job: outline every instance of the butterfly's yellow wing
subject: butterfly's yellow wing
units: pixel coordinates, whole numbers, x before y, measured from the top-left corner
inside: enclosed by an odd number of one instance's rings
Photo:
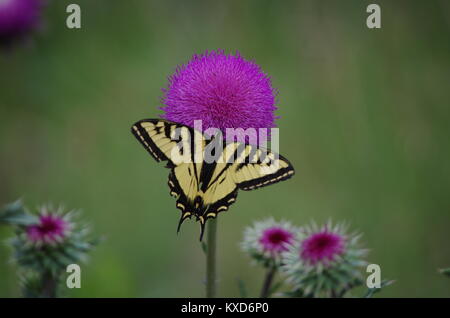
[[[171,169],[168,182],[171,195],[177,198],[176,206],[182,213],[178,226],[178,230],[185,219],[194,216],[201,224],[201,241],[207,219],[216,217],[218,213],[228,210],[229,206],[236,201],[238,189],[251,190],[272,184],[290,178],[294,173],[294,169],[287,159],[270,151],[251,145],[235,142],[227,143],[223,142],[224,146],[213,163],[205,160],[208,145],[214,142],[215,138],[207,138],[202,134],[189,127],[162,119],[146,119],[135,123],[132,127],[132,132],[156,161],[167,161],[167,167]]]

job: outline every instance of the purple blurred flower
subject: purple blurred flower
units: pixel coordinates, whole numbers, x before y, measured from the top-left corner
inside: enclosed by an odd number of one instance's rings
[[[278,253],[283,252],[288,250],[288,246],[291,244],[294,239],[294,235],[290,231],[286,229],[281,227],[276,226],[268,228],[262,232],[261,238],[259,240],[260,244],[262,245],[264,250],[273,253]]]
[[[282,269],[288,281],[294,288],[294,294],[300,297],[329,297],[336,295],[345,290],[351,285],[358,284],[363,281],[361,270],[367,263],[365,259],[368,251],[360,246],[359,241],[361,235],[355,232],[348,233],[346,224],[341,223],[333,225],[334,224],[330,221],[320,227],[313,223],[302,227],[300,230],[298,243],[290,246],[288,251],[283,254]]]
[[[39,221],[37,224],[31,225],[26,228],[27,237],[32,243],[41,244],[52,244],[57,243],[63,240],[66,236],[70,228],[70,223],[61,216],[57,214],[44,214],[39,216]]]
[[[338,233],[330,232],[326,227],[320,231],[312,234],[303,241],[302,241],[300,249],[300,254],[303,260],[313,265],[319,262],[327,264],[333,261],[338,255],[342,255],[344,251],[345,247],[345,240],[343,236]]]
[[[246,228],[244,232],[244,237],[241,243],[241,248],[253,258],[256,262],[266,266],[279,265],[281,260],[282,254],[288,251],[291,246],[296,243],[298,229],[291,225],[291,223],[284,221],[275,221],[272,217],[261,221],[254,222],[252,226]]]
[[[9,45],[18,40],[22,39],[39,25],[40,15],[43,2],[40,0],[0,0],[0,45]]]
[[[162,102],[165,106],[161,108],[166,113],[162,116],[169,120],[193,127],[194,120],[202,120],[202,126],[203,130],[213,127],[218,128],[225,134],[225,128],[270,128],[275,127],[275,99],[276,91],[272,87],[270,79],[257,64],[246,60],[238,53],[226,55],[223,50],[217,50],[194,56],[187,64],[178,67],[173,75],[169,77],[169,83],[167,89],[163,89],[164,95]]]

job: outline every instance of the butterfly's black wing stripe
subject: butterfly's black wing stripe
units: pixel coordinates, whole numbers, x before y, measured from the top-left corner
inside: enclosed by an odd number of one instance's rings
[[[194,136],[194,129],[186,126],[162,119],[145,119],[137,122],[132,126],[131,130],[133,134],[147,150],[156,161],[168,161],[168,167],[171,168],[175,165],[170,158],[162,151],[155,140],[166,140],[171,142],[175,145],[182,140],[173,140],[171,134],[172,130],[184,128],[189,130],[188,138],[194,139],[190,136]],[[149,123],[155,126],[151,128],[157,133],[151,137],[145,126],[149,124]],[[193,145],[191,142],[191,154],[193,154]]]
[[[155,124],[160,120],[148,119],[146,120],[142,120],[137,122],[133,125],[131,130],[133,134],[144,147],[157,162],[163,161],[167,161],[171,162],[169,158],[158,148],[154,141],[150,138],[148,133],[141,123],[150,122]]]
[[[229,163],[227,163],[224,167],[217,175],[212,181],[209,179],[207,183],[207,188],[206,186],[204,191],[205,191],[209,188],[220,178],[222,174],[234,164],[233,160],[237,158],[239,155],[239,153],[238,152],[242,150],[238,147],[233,151],[233,153],[230,157],[232,161]],[[211,178],[215,171],[212,171],[211,176],[209,177]],[[217,163],[215,163],[215,166],[217,166]],[[224,139],[224,144],[226,144],[225,141]],[[226,147],[222,148],[225,149],[225,148]]]
[[[280,161],[284,161],[288,166],[284,168],[281,168],[274,173],[263,176],[259,178],[254,179],[242,182],[238,184],[239,188],[245,191],[249,191],[273,184],[278,182],[286,180],[292,177],[296,173],[293,167],[287,159],[280,155],[278,155]],[[242,165],[242,164],[238,167],[241,168],[247,164]]]
[[[200,184],[199,171],[197,171],[197,165],[195,161],[195,139],[194,135],[192,135],[193,132],[191,132],[191,137],[190,143],[191,147],[191,158],[193,165],[194,175],[196,180],[197,186],[197,191],[198,189]]]
[[[216,167],[216,162],[210,163],[208,163],[204,162],[202,166],[201,172],[200,175],[201,185],[200,189],[204,192],[209,188],[211,179],[215,171]]]
[[[286,180],[292,177],[294,173],[294,171],[286,168],[281,168],[276,174],[272,175],[268,175],[254,180],[246,181],[243,182],[238,185],[239,188],[245,191],[248,191],[256,189],[276,183],[282,181]]]
[[[227,211],[230,205],[232,205],[236,200],[238,192],[238,188],[235,188],[232,192],[209,207],[207,212],[205,213],[207,218],[215,218],[219,213]]]
[[[176,196],[177,202],[177,208],[178,208],[183,212],[187,212],[186,207],[188,206],[188,202],[187,198],[185,194],[182,190],[176,177],[175,178],[175,174],[172,169],[169,175],[168,183],[170,188],[171,194],[171,195]],[[181,205],[178,204],[181,203]]]
[[[225,166],[214,179],[215,180],[212,180],[209,184],[208,182],[206,189],[205,187],[205,191],[209,188],[220,178],[223,173],[233,165],[231,162],[230,164],[226,164]]]

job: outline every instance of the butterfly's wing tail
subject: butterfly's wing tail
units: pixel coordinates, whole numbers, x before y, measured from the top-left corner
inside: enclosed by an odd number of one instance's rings
[[[182,224],[187,218],[191,218],[192,214],[189,212],[183,212],[180,218],[177,228],[177,235],[179,232]]]
[[[202,241],[205,229],[207,219],[206,219],[202,216],[198,216],[197,219],[200,223],[201,227],[201,231],[199,240]],[[181,216],[178,224],[177,231],[177,235],[179,232],[182,224],[187,218],[191,218],[192,214],[189,212],[183,212]]]
[[[206,222],[203,218],[204,217],[200,217],[203,219],[201,221],[200,219],[201,225],[201,232],[199,240],[201,242],[203,238],[205,228]]]
[[[200,243],[202,241],[206,225],[206,223],[210,217],[199,216],[198,219],[198,220],[200,223],[201,227],[201,231],[199,239]]]

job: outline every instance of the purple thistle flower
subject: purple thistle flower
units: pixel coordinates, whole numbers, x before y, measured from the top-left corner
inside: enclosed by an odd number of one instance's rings
[[[331,221],[320,227],[313,223],[309,225],[302,227],[299,234],[299,242],[290,246],[288,251],[283,253],[282,268],[288,282],[292,284],[294,288],[293,292],[300,297],[329,297],[334,294],[338,294],[351,284],[362,281],[363,277],[360,270],[368,263],[364,260],[367,254],[367,250],[360,247],[359,240],[361,235],[357,233],[347,233],[347,226],[341,223],[333,225]]]
[[[66,237],[68,232],[70,228],[70,224],[61,216],[57,214],[44,214],[39,216],[39,222],[36,224],[28,226],[26,229],[27,238],[33,243],[40,244],[52,244],[57,243],[61,241]]]
[[[343,236],[337,233],[330,232],[326,228],[318,232],[314,233],[307,238],[301,243],[300,252],[300,256],[304,261],[314,265],[320,262],[324,264],[328,264],[333,261],[334,261],[337,256],[343,254],[345,249],[345,240]]]
[[[19,200],[6,206],[0,213],[0,223],[4,223],[15,227],[15,235],[8,240],[8,244],[13,250],[12,260],[18,267],[21,280],[22,289],[25,297],[59,297],[60,282],[64,281],[63,276],[70,264],[79,264],[86,261],[89,253],[99,240],[90,238],[90,230],[87,224],[81,224],[75,220],[80,212],[74,211],[65,212],[62,206],[56,208],[52,205],[44,205],[39,208],[38,213],[32,213],[23,205],[23,201]]]
[[[39,0],[0,0],[0,45],[9,45],[16,41],[21,39],[24,37],[39,25],[40,15],[43,1]]]
[[[284,221],[276,221],[272,218],[261,221],[255,222],[251,227],[247,227],[244,232],[244,237],[241,243],[242,249],[252,257],[255,261],[260,263],[264,266],[275,264],[279,265],[280,263],[282,254],[288,251],[291,246],[295,243],[297,238],[296,233],[299,231],[288,222]]]
[[[276,104],[275,98],[276,92],[272,87],[270,79],[260,68],[257,64],[246,60],[238,53],[226,55],[223,50],[217,50],[194,56],[187,64],[178,67],[173,75],[169,77],[169,83],[167,89],[163,89],[164,95],[162,102],[165,106],[161,108],[165,113],[162,117],[172,121],[193,127],[195,120],[202,120],[202,126],[204,130],[212,127],[219,128],[225,136],[227,128],[270,128],[274,127]]]
[[[263,231],[259,241],[265,251],[272,253],[278,253],[283,252],[288,250],[288,246],[291,244],[294,239],[294,235],[286,229],[281,227],[276,226],[274,227],[270,227]]]

